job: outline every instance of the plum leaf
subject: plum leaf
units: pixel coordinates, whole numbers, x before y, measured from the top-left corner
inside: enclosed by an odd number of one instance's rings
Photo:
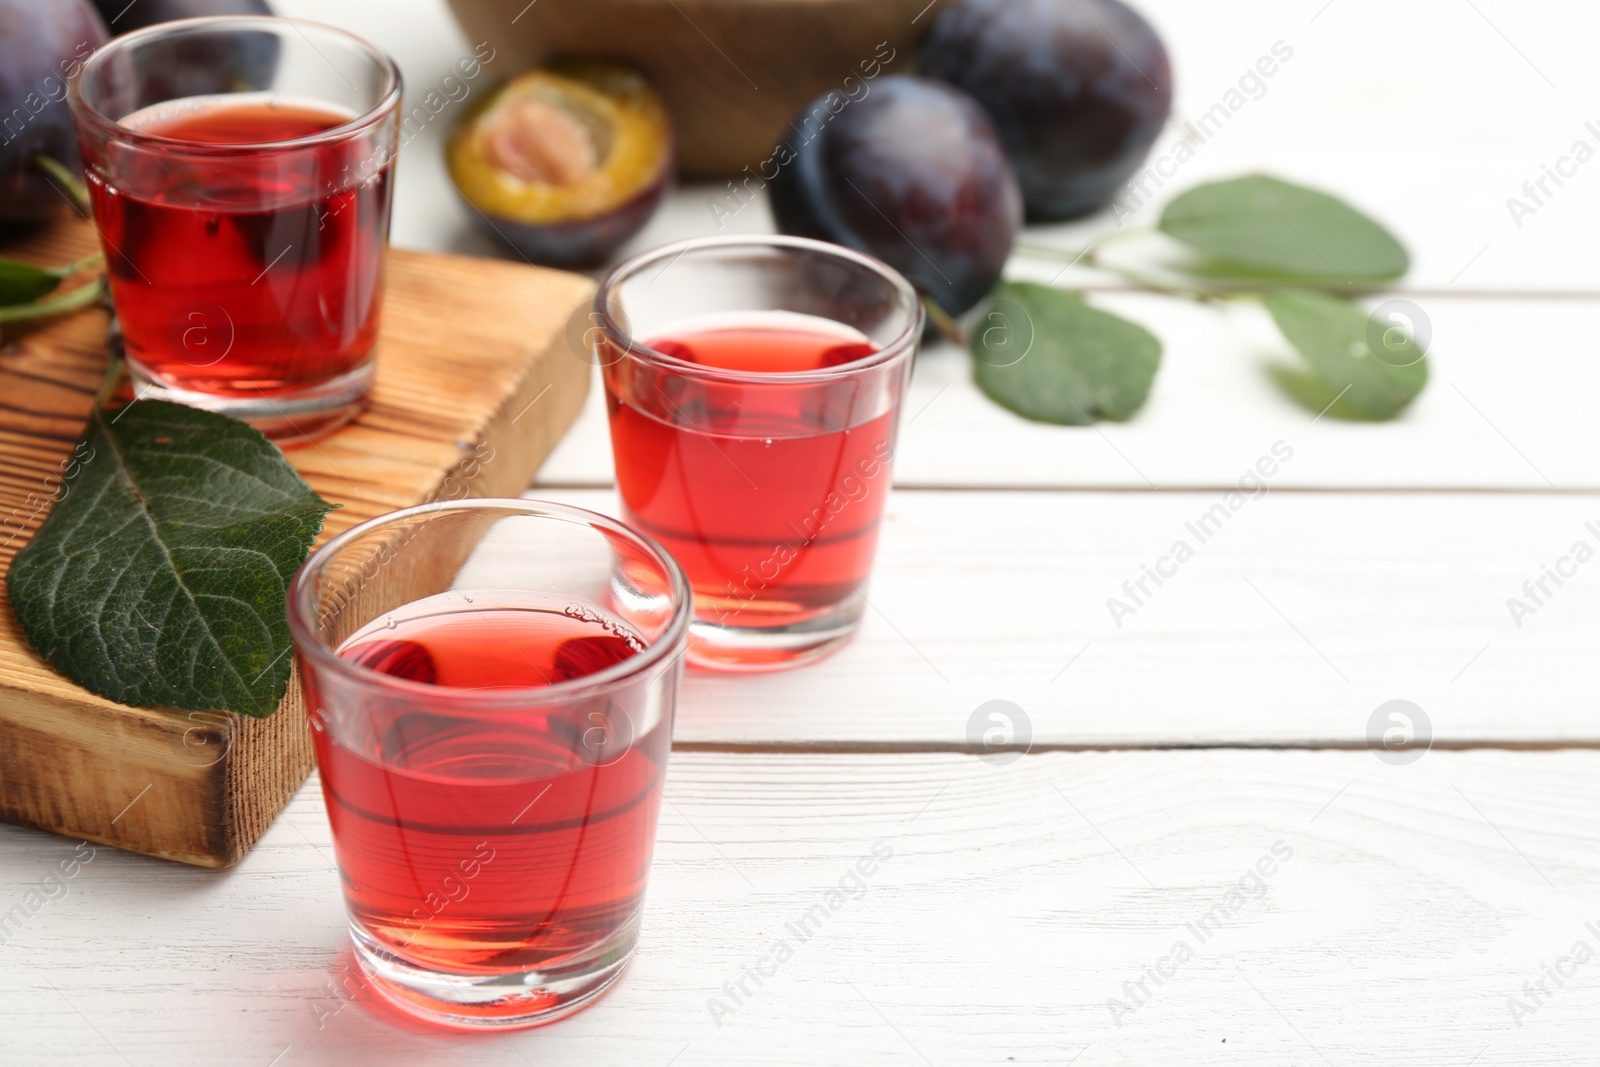
[[[1430,376],[1424,352],[1410,336],[1388,346],[1381,357],[1373,353],[1369,316],[1353,303],[1320,293],[1290,290],[1267,294],[1262,300],[1282,333],[1306,361],[1313,373],[1335,393],[1337,401],[1347,408],[1374,418],[1385,419],[1396,417],[1420,392]]]
[[[106,698],[128,704],[172,706],[181,710],[229,710],[264,718],[276,709],[288,686],[291,646],[285,610],[289,580],[307,555],[331,507],[306,485],[275,446],[252,427],[228,417],[163,401],[142,400],[112,412],[96,406],[53,511],[13,561],[6,583],[16,618],[34,648],[63,675]]]
[[[1161,342],[1142,326],[1087,304],[1076,294],[1036,284],[1006,282],[997,287],[984,318],[972,330],[970,340],[976,383],[991,399],[1027,419],[1069,425],[1087,425],[1101,418],[1126,419],[1139,409],[1147,397],[1162,356]]]
[[[0,307],[28,304],[54,291],[63,279],[61,273],[0,256]]]
[[[1333,288],[1360,288],[1401,276],[1410,268],[1407,250],[1383,226],[1334,196],[1263,175],[1250,175],[1241,178],[1204,184],[1179,195],[1164,208],[1158,229],[1210,258],[1194,267],[1194,273],[1270,280]]]

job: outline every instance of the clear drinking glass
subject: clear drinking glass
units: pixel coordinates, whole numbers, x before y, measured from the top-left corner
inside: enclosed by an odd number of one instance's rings
[[[382,516],[336,537],[312,555],[295,578],[288,609],[357,960],[377,991],[412,1015],[450,1027],[476,1029],[528,1026],[559,1019],[600,995],[624,970],[637,940],[689,622],[690,593],[680,568],[659,546],[616,521],[574,508],[533,501],[487,499],[423,505]]]
[[[139,393],[225,412],[280,438],[318,433],[353,417],[370,389],[382,297],[402,80],[393,60],[358,38],[331,27],[270,17],[215,17],[163,23],[116,38],[92,54],[69,90],[93,210],[130,368]]]
[[[858,627],[891,473],[901,402],[923,329],[923,309],[911,285],[888,265],[844,248],[803,238],[758,236],[699,239],[661,248],[620,265],[603,280],[595,299],[589,338],[605,379],[617,479],[626,518],[668,548],[689,574],[695,601],[689,662],[722,670],[769,671],[806,663],[843,645]]]

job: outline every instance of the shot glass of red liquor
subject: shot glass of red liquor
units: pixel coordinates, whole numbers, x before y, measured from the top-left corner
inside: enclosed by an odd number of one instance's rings
[[[357,961],[373,989],[405,1012],[448,1028],[480,1030],[538,1025],[570,1014],[602,994],[626,968],[638,937],[690,614],[690,593],[681,569],[661,547],[615,520],[574,508],[527,500],[484,499],[421,505],[377,518],[332,539],[302,566],[289,596],[289,615]]]
[[[901,402],[923,328],[923,308],[909,283],[886,264],[838,246],[796,237],[744,236],[693,240],[651,251],[615,268],[598,287],[587,337],[590,354],[603,368],[618,486],[626,519],[667,547],[689,575],[695,602],[688,661],[699,666],[732,671],[765,671],[797,666],[831,652],[849,639],[859,624],[891,473]]]
[[[320,434],[355,415],[372,383],[399,124],[400,74],[391,59],[358,38],[327,26],[269,17],[214,17],[165,23],[117,37],[90,56],[69,91],[93,211],[136,395],[177,401],[243,418],[277,439]]]

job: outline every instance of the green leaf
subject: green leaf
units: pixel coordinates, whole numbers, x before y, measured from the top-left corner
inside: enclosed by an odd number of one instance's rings
[[[1358,422],[1378,422],[1384,419],[1348,405],[1337,390],[1330,387],[1320,378],[1300,364],[1272,363],[1264,367],[1265,372],[1284,393],[1314,416],[1326,417],[1332,420]]]
[[[1162,357],[1160,340],[1139,325],[1090,306],[1074,293],[1034,284],[1006,282],[997,287],[985,318],[974,327],[970,342],[977,385],[997,403],[1028,419],[1070,425],[1086,425],[1101,418],[1124,419],[1132,415],[1145,401]]]
[[[63,279],[59,273],[0,256],[0,307],[28,304],[54,291]]]
[[[252,427],[221,415],[157,400],[142,400],[115,411],[95,408],[54,511],[12,563],[7,585],[16,618],[36,650],[62,674],[104,697],[127,704],[172,706],[182,710],[229,710],[260,717],[272,714],[285,693],[290,672],[290,639],[285,612],[288,584],[332,509],[303,482],[276,447]]]
[[[1373,342],[1376,327],[1366,313],[1348,301],[1313,292],[1285,291],[1266,295],[1262,300],[1285,337],[1304,357],[1313,373],[1337,395],[1340,403],[1350,410],[1378,418],[1391,418],[1399,414],[1422,390],[1430,376],[1424,352],[1409,335],[1396,338],[1392,329],[1385,331],[1390,339],[1377,356]]]
[[[1188,269],[1199,274],[1275,280],[1330,287],[1361,287],[1396,278],[1408,271],[1410,259],[1401,243],[1381,225],[1334,196],[1260,174],[1202,185],[1181,194],[1165,207],[1158,229],[1211,258]]]

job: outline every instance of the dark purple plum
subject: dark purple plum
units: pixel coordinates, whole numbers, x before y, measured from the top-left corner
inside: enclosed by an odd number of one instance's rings
[[[152,91],[165,100],[248,89],[268,89],[278,66],[279,50],[278,39],[267,33],[247,33],[234,38],[225,49],[212,39],[175,39],[151,56],[166,68],[162,77],[151,80]],[[134,0],[93,0],[114,36],[173,20],[220,15],[275,15],[266,0]]]
[[[37,155],[47,155],[80,174],[81,167],[71,114],[66,99],[67,83],[91,52],[108,38],[104,24],[86,0],[0,0],[0,224],[22,224],[43,221],[68,210],[70,203],[36,164]]]
[[[1168,54],[1150,23],[1118,0],[966,0],[939,15],[922,45],[921,71],[960,87],[977,99],[992,117],[1017,169],[1030,219],[1053,220],[1083,215],[1108,203],[1141,165],[1170,112],[1173,84]]]
[[[868,93],[852,101],[833,93],[821,98],[792,125],[798,135],[773,155],[779,167],[769,184],[770,203],[778,228],[785,233],[830,241],[873,255],[894,267],[951,316],[971,308],[993,288],[1010,253],[1023,214],[1017,180],[991,120],[970,97],[946,84],[914,76],[891,74],[871,83]]]
[[[273,11],[265,0],[134,0],[93,0],[112,33],[119,34],[163,22],[196,17],[218,15],[273,15]]]

